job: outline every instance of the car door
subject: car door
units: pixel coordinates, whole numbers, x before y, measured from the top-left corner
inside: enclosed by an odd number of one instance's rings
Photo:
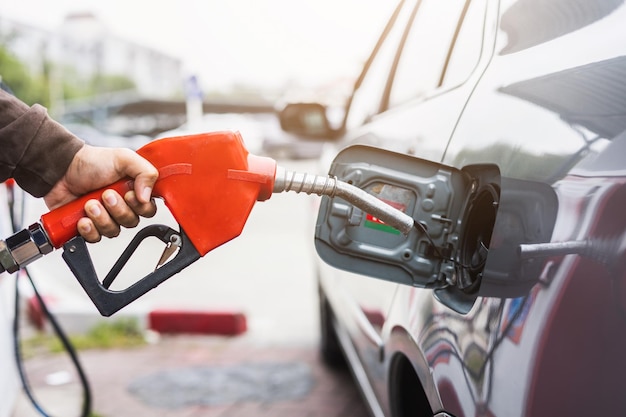
[[[359,143],[372,145],[440,162],[461,111],[488,60],[490,49],[484,47],[485,23],[489,11],[485,0],[455,0],[443,2],[436,0],[421,0],[402,4],[394,25],[378,46],[357,86],[348,110],[345,123],[346,133],[338,147]],[[396,284],[352,274],[335,269],[320,261],[319,266],[321,280],[336,313],[347,327],[358,355],[377,397],[385,404],[386,391],[383,364],[378,359],[384,342],[382,332],[397,288]]]
[[[451,367],[442,360],[432,364],[434,382],[449,393],[449,398],[472,398],[474,404],[450,410],[458,415],[503,415],[623,415],[626,407],[620,389],[626,366],[622,353],[626,343],[623,315],[624,254],[617,247],[624,239],[626,226],[622,212],[626,200],[624,151],[626,145],[625,68],[626,38],[622,26],[626,11],[621,1],[583,2],[502,0],[495,55],[466,107],[443,161],[458,168],[472,163],[496,163],[510,184],[504,185],[490,252],[508,243],[518,246],[523,258],[503,257],[497,260],[502,277],[512,277],[505,267],[536,264],[535,284],[526,295],[511,299],[488,297],[478,301],[470,316],[480,309],[492,312],[491,320],[476,333],[476,322],[449,310],[430,326],[439,330],[454,329],[456,340],[473,339],[466,346],[481,346],[481,355],[472,355],[458,342],[450,352],[461,358],[473,358],[474,364],[464,363],[465,382],[451,379]],[[546,212],[541,199],[515,190],[551,192],[559,203],[555,222],[533,222]],[[538,247],[517,244],[547,230],[549,245]],[[587,242],[588,249],[579,253],[566,248],[574,242]]]

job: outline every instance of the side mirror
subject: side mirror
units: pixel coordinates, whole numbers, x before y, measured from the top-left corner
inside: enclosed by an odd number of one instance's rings
[[[335,133],[331,127],[326,112],[326,107],[318,103],[289,103],[279,113],[279,119],[281,127],[284,131],[303,137],[309,138],[330,139]]]
[[[478,296],[515,297],[525,295],[540,276],[537,263],[521,261],[517,249],[521,243],[549,242],[556,216],[557,199],[551,186],[501,178],[498,166],[491,164],[472,165],[460,169],[406,155],[361,145],[346,148],[337,155],[331,166],[329,174],[358,187],[412,216],[416,225],[408,235],[404,235],[339,198],[322,197],[315,230],[315,247],[321,258],[330,265],[349,271],[405,285],[433,289],[437,298],[454,310],[463,313],[468,312]],[[512,217],[519,227],[512,228]]]

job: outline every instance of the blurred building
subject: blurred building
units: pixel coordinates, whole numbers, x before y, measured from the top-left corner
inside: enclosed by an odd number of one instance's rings
[[[180,59],[118,37],[109,31],[106,26],[91,13],[69,14],[57,31],[50,31],[0,17],[0,40],[21,60],[27,65],[34,75],[49,71],[52,79],[60,82],[65,77],[76,77],[90,79],[98,75],[122,75],[134,82],[138,94],[156,98],[167,98],[180,93],[182,89],[182,63]]]
[[[57,30],[51,31],[8,19],[0,16],[0,41],[27,66],[33,76],[45,76],[49,83],[50,102],[49,111],[58,120],[64,123],[86,123],[103,132],[126,135],[141,134],[149,135],[178,126],[185,121],[185,114],[177,108],[184,105],[184,78],[181,59],[119,37],[108,30],[105,24],[90,13],[75,13],[67,16]],[[132,82],[134,88],[111,93],[105,80],[116,76],[119,82]],[[63,92],[68,85],[94,93],[88,97],[69,100]]]

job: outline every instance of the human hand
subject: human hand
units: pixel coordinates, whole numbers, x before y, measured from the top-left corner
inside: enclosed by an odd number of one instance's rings
[[[139,221],[139,216],[152,217],[156,212],[156,206],[151,197],[152,189],[158,177],[158,170],[142,157],[130,149],[97,147],[85,145],[75,155],[63,178],[44,196],[44,200],[49,209],[57,208],[91,191],[105,187],[121,179],[129,177],[134,179],[134,188],[122,197],[114,190],[105,190],[102,195],[102,203],[97,200],[89,200],[84,207],[88,217],[81,218],[77,225],[79,234],[89,242],[98,242],[102,236],[115,237],[120,233],[120,226],[135,227]]]

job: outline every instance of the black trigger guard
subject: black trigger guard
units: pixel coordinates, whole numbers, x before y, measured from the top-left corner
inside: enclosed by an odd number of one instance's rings
[[[79,236],[72,239],[62,246],[64,250],[62,257],[102,316],[110,316],[156,287],[197,260],[201,257],[183,230],[179,233],[165,225],[150,225],[139,231],[114,265],[102,282],[99,280],[84,239]],[[179,250],[174,258],[124,290],[109,290],[110,285],[142,241],[148,237],[156,237],[166,243],[173,234],[179,234],[182,242]]]

